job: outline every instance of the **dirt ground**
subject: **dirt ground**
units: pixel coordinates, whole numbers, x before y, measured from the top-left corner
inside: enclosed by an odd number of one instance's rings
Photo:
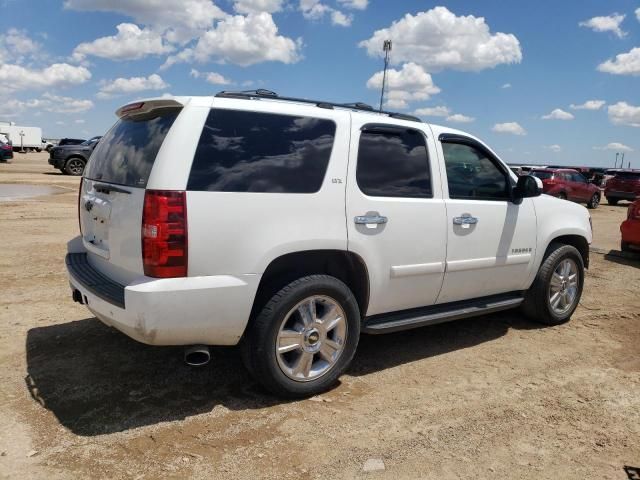
[[[626,479],[625,466],[640,467],[640,263],[609,255],[593,254],[582,301],[570,324],[541,329],[513,311],[383,336],[363,336],[354,363],[335,389],[317,398],[286,403],[266,395],[245,373],[235,348],[214,349],[210,366],[193,370],[183,365],[181,348],[146,347],[101,324],[83,307],[72,302],[64,267],[65,242],[77,233],[76,202],[78,179],[60,175],[46,164],[46,154],[17,155],[12,164],[0,166],[0,194],[3,182],[53,185],[66,192],[28,200],[0,202],[0,223],[3,245],[0,263],[0,478],[89,478],[130,479],[175,478],[343,478],[444,479],[449,478]],[[626,214],[625,206],[603,206],[594,212],[595,245],[608,251],[619,247],[619,224]],[[383,461],[384,470],[366,472],[363,465],[372,459]]]

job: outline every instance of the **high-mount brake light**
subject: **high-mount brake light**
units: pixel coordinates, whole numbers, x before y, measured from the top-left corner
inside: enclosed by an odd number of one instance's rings
[[[144,105],[144,102],[136,102],[138,103],[133,103],[125,106],[120,110],[122,114],[129,112],[141,109]]]
[[[187,248],[188,242],[186,200],[186,191],[169,191],[147,190],[145,193],[142,222],[142,251],[144,274],[150,277],[164,278],[183,277],[187,276],[188,254]]]

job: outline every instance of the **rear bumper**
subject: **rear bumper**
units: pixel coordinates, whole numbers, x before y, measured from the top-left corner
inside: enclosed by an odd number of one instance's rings
[[[620,228],[622,236],[622,241],[631,244],[640,246],[640,220],[626,220],[621,224]]]
[[[626,200],[635,200],[638,196],[638,194],[634,192],[625,192],[621,191],[607,190],[604,195],[608,198],[614,198]]]
[[[137,341],[152,345],[188,345],[195,344],[218,345],[234,345],[238,343],[246,327],[261,275],[191,277],[164,279],[143,277],[128,285],[120,285],[104,276],[91,265],[86,253],[69,253],[66,260],[72,292],[78,290],[74,297],[81,300],[97,318],[107,325],[114,327]]]

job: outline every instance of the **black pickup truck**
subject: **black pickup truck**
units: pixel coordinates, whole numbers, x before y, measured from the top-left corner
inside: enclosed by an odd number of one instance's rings
[[[96,136],[76,145],[64,145],[51,148],[48,163],[66,174],[78,176],[82,175],[86,164],[90,156],[101,137],[102,136]]]

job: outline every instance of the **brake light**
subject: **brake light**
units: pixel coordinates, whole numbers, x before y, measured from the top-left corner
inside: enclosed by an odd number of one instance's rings
[[[80,210],[83,182],[85,177],[81,177],[79,183],[78,200],[77,204],[78,222],[80,234],[82,237],[82,228],[80,214]]]
[[[626,217],[630,220],[632,219],[635,220],[640,220],[640,202],[633,202],[628,208],[628,217]]]
[[[142,223],[142,255],[145,275],[160,278],[182,277],[187,276],[188,253],[187,248],[188,241],[187,226],[186,195],[185,191],[163,191],[147,190],[145,193]]]

